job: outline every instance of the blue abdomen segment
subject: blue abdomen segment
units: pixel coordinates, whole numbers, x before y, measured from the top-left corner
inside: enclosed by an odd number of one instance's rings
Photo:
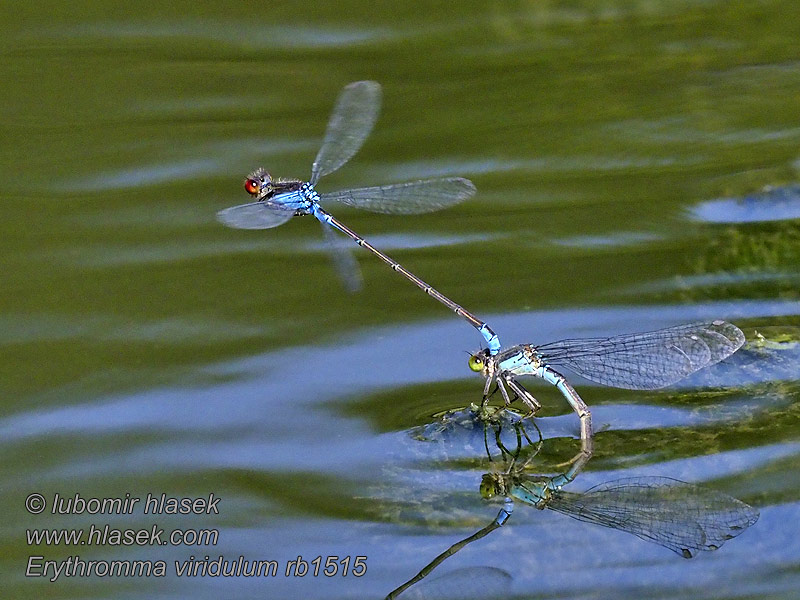
[[[564,385],[566,382],[563,376],[549,368],[545,366],[541,366],[535,370],[535,374],[549,383],[555,386],[566,396],[570,396]]]
[[[499,351],[501,346],[498,336],[485,324],[483,324],[479,331],[482,335],[486,341],[489,351],[492,356],[496,355]]]
[[[504,506],[498,514],[494,522],[501,527],[508,519],[511,515],[513,511],[514,505],[513,501],[510,497],[506,497],[504,501]]]
[[[310,213],[324,225],[327,225],[343,233],[347,234],[337,222],[335,222],[331,215],[326,212],[320,208],[318,204],[313,204],[310,209]]]

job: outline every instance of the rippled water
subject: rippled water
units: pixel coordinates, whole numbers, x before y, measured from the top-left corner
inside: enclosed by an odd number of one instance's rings
[[[349,81],[374,78],[383,84],[384,104],[375,130],[358,156],[319,185],[320,191],[443,175],[469,176],[480,190],[473,200],[447,211],[415,217],[389,217],[340,208],[334,214],[451,297],[489,322],[506,345],[652,329],[700,319],[726,318],[743,328],[748,344],[729,359],[665,390],[632,393],[573,380],[594,413],[595,456],[570,488],[579,491],[622,476],[658,475],[681,479],[735,496],[760,510],[760,521],[716,552],[685,560],[653,543],[519,503],[508,524],[450,558],[407,597],[642,598],[795,598],[800,552],[797,540],[800,370],[800,155],[798,27],[793,2],[606,2],[412,4],[318,3],[218,5],[182,2],[161,9],[114,3],[20,4],[0,27],[2,219],[0,245],[4,293],[0,295],[0,459],[4,465],[0,494],[6,515],[0,538],[1,588],[13,598],[382,598],[453,543],[491,522],[500,507],[477,494],[488,467],[481,428],[426,442],[417,433],[437,415],[479,401],[482,384],[465,363],[480,341],[473,329],[365,253],[357,254],[366,285],[357,296],[345,293],[322,247],[317,224],[302,218],[270,231],[233,231],[215,222],[215,211],[246,200],[240,181],[260,164],[277,176],[306,177],[338,90]],[[217,515],[30,515],[24,502],[29,494],[91,497],[221,497]],[[217,545],[149,547],[27,544],[26,529],[88,527],[92,524],[123,529],[217,529]],[[554,389],[531,383],[544,408],[537,422],[545,440],[535,466],[551,473],[578,451],[578,421]],[[164,560],[165,577],[25,577],[31,555],[58,562],[79,554],[82,560]],[[174,565],[192,557],[279,561],[282,573],[274,578],[176,576]],[[362,577],[284,576],[283,567],[298,558],[367,556]]]

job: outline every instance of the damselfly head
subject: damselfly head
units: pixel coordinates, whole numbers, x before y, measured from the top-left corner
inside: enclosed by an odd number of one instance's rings
[[[501,481],[496,474],[491,473],[487,473],[482,476],[480,487],[480,494],[482,498],[487,500],[499,495],[504,495],[505,492]]]
[[[489,357],[487,349],[473,354],[472,353],[469,359],[468,364],[470,369],[475,372],[482,373],[485,369],[488,363]]]
[[[250,174],[244,181],[244,188],[251,196],[258,197],[266,197],[271,191],[272,178],[268,172],[261,167]]]

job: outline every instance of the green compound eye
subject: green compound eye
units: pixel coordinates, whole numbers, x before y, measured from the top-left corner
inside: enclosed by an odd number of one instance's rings
[[[481,372],[484,366],[483,359],[478,355],[472,355],[469,360],[468,363],[470,369],[475,372]]]
[[[491,476],[487,474],[483,476],[480,486],[480,494],[483,499],[490,499],[494,497],[498,493],[497,484]]]

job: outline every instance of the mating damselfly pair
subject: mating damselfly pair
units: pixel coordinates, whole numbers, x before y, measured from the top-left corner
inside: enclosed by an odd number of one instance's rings
[[[713,365],[736,351],[744,343],[744,335],[735,325],[718,320],[679,326],[648,332],[600,338],[566,340],[539,346],[524,344],[501,351],[500,339],[486,323],[376,248],[321,207],[336,202],[371,211],[389,214],[419,214],[452,206],[473,196],[477,190],[469,180],[457,177],[433,179],[318,194],[315,188],[320,178],[337,170],[353,157],[363,144],[376,121],[380,103],[381,87],[374,81],[360,81],[346,85],[337,100],[321,147],[312,165],[310,181],[275,179],[264,169],[258,169],[245,178],[245,189],[256,201],[219,211],[218,220],[230,227],[244,229],[268,229],[284,224],[294,216],[312,215],[320,222],[333,253],[335,263],[347,286],[353,290],[359,283],[357,267],[351,255],[334,241],[334,229],[372,253],[434,298],[464,318],[481,333],[488,348],[470,356],[469,367],[485,377],[483,404],[487,402],[493,382],[507,405],[518,397],[533,414],[540,406],[537,400],[517,379],[521,376],[536,376],[556,386],[580,418],[583,445],[591,443],[591,413],[575,390],[553,366],[563,366],[596,383],[627,389],[653,389],[669,385],[706,366]]]

